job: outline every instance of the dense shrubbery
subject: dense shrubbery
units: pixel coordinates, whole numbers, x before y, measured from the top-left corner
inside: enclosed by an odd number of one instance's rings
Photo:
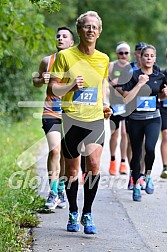
[[[32,237],[27,237],[25,228],[31,228],[35,226],[39,223],[38,216],[35,214],[42,209],[45,201],[39,197],[37,191],[37,184],[35,189],[30,187],[30,182],[32,177],[36,176],[35,166],[32,166],[27,169],[24,169],[18,165],[17,159],[23,151],[28,150],[28,148],[42,137],[43,133],[38,120],[34,119],[29,120],[25,119],[24,122],[20,122],[4,125],[5,126],[0,125],[1,138],[0,161],[0,183],[1,187],[0,194],[0,251],[10,252],[13,251],[26,251],[22,249],[27,247],[32,241]],[[37,153],[33,153],[33,155],[37,155]],[[29,178],[26,174],[30,174]],[[22,174],[19,176],[15,174],[17,174]]]
[[[19,70],[14,62],[9,66],[11,67],[3,67],[2,69],[1,76],[0,91],[1,89],[0,96],[0,106],[2,110],[2,118],[12,117],[12,118],[20,120],[21,119],[25,117],[25,113],[26,113],[26,115],[28,110],[20,109],[18,105],[19,100],[20,101],[31,100],[35,99],[35,91],[32,84],[32,77],[31,73],[32,67],[28,68],[29,65],[31,65],[30,59],[26,57],[23,63],[22,64],[22,68],[20,69]],[[4,57],[3,61],[3,65],[6,65],[6,60]]]
[[[18,107],[18,101],[36,100],[36,96],[35,93],[37,93],[32,84],[32,73],[37,67],[39,63],[38,55],[41,58],[40,54],[53,50],[55,46],[55,42],[53,39],[55,31],[44,26],[44,15],[39,13],[38,9],[33,6],[28,0],[24,1],[20,0],[13,1],[7,0],[3,0],[0,5],[0,16],[4,18],[0,20],[0,66],[1,70],[0,75],[0,121],[1,123],[8,118],[19,120],[25,117],[28,111]],[[38,89],[38,94],[40,93]]]

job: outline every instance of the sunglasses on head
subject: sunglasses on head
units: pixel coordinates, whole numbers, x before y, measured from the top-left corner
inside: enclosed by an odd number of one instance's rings
[[[123,54],[127,55],[130,53],[126,51],[126,52],[121,51],[117,53],[120,55],[125,55]]]

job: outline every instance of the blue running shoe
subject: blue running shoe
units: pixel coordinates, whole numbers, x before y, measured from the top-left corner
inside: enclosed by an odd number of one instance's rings
[[[128,189],[130,190],[133,190],[134,185],[133,178],[130,174],[128,185]]]
[[[60,202],[57,193],[56,195],[52,189],[49,194],[48,198],[45,204],[45,207],[51,210],[54,210]]]
[[[72,232],[76,232],[80,231],[79,224],[79,214],[76,212],[72,212],[70,213],[69,214],[69,218],[67,226],[67,231]]]
[[[58,192],[58,197],[60,202],[59,203],[57,206],[57,207],[62,209],[65,208],[66,208],[66,202],[65,198],[65,194],[62,190],[62,192]]]
[[[136,201],[140,202],[141,200],[141,189],[139,187],[141,186],[137,187],[139,186],[134,186],[133,189],[133,200]]]
[[[145,176],[141,175],[143,176],[140,176],[139,181],[141,188],[141,190],[145,190],[146,189],[146,185]]]
[[[153,179],[149,176],[146,180],[146,186],[145,190],[147,194],[153,194],[154,192],[154,186],[152,180]]]
[[[85,213],[87,214],[83,214],[81,218],[81,223],[84,227],[84,233],[87,234],[96,234],[96,227],[93,221],[91,213]]]

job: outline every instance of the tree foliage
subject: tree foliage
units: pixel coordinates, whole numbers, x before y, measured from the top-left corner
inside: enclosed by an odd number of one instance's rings
[[[38,9],[34,8],[33,4],[30,4],[28,0],[22,0],[24,1],[18,0],[14,1],[6,0],[2,0],[0,7],[0,12],[1,16],[0,25],[1,32],[0,33],[0,60],[4,57],[9,57],[8,65],[13,59],[19,68],[21,67],[22,57],[20,60],[20,55],[17,55],[18,51],[22,50],[28,52],[32,57],[37,51],[42,50],[42,51],[47,50],[49,46],[52,47],[53,45],[52,41],[53,39],[53,32],[50,28],[45,28],[44,23],[44,15],[38,12]],[[47,40],[51,44],[45,43],[40,42]]]
[[[46,10],[50,13],[55,12],[57,9],[57,12],[60,8],[60,2],[57,0],[28,0],[33,4],[34,4],[40,8]]]
[[[155,0],[142,0],[138,1],[130,0],[106,0],[101,3],[101,0],[85,0],[81,1],[78,1],[78,14],[88,10],[94,10],[98,12],[102,19],[103,23],[103,30],[98,42],[98,48],[106,52],[113,60],[112,52],[115,52],[116,43],[120,41],[127,41],[131,46],[133,52],[134,46],[137,42],[144,41],[152,44],[156,46],[158,53],[158,60],[160,63],[163,62],[165,48],[164,47],[167,42],[167,38],[165,34],[167,29],[167,17],[166,13],[167,5],[167,1],[165,0],[153,1]]]
[[[51,28],[45,27],[44,23],[45,19],[43,14],[39,12],[38,7],[34,7],[28,0],[18,0],[14,1],[6,0],[2,0],[0,6],[0,64],[1,68],[0,89],[0,98],[1,118],[11,115],[18,118],[24,117],[24,110],[18,108],[18,102],[22,100],[31,100],[34,93],[34,89],[32,83],[32,70],[35,63],[32,59],[42,52],[46,52],[53,49],[55,46],[55,41],[53,40],[54,32]]]
[[[72,0],[74,1],[68,0],[64,1],[61,1],[60,4],[60,11],[59,11],[55,13],[51,13],[51,14],[47,12],[44,13],[45,17],[45,25],[50,27],[56,31],[57,27],[64,26],[69,26],[72,30],[74,32],[76,43],[78,38],[78,37],[76,33],[76,29],[75,24],[76,18],[78,14],[78,0]]]

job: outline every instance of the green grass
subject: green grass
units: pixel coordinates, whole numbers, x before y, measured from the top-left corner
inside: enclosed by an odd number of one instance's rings
[[[15,123],[7,123],[0,126],[0,130],[1,134],[0,139],[1,139],[0,150],[0,183],[1,187],[0,192],[0,251],[11,252],[23,251],[23,250],[31,241],[25,239],[24,235],[25,231],[25,228],[31,228],[37,226],[39,222],[38,218],[36,214],[43,206],[44,200],[39,197],[37,193],[37,186],[30,186],[31,178],[36,175],[35,172],[35,164],[30,160],[38,155],[38,148],[33,152],[29,153],[25,151],[38,141],[44,136],[41,126],[41,119],[27,119],[23,122]],[[22,158],[22,153],[25,153],[23,163],[21,162]],[[27,158],[28,163],[24,163]],[[29,162],[32,166],[28,167]],[[26,177],[28,173],[29,177]]]

